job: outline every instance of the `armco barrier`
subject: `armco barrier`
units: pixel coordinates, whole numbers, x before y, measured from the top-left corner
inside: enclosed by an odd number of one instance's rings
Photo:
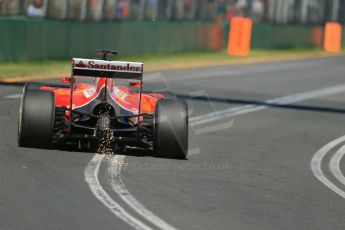
[[[117,50],[123,55],[171,54],[180,52],[191,51],[203,51],[211,49],[210,37],[212,29],[212,24],[203,22],[105,22],[99,23],[91,22],[87,23],[63,21],[56,21],[33,19],[0,17],[0,61],[42,60],[53,59],[66,59],[74,56],[89,57],[93,57],[93,51],[100,48]]]

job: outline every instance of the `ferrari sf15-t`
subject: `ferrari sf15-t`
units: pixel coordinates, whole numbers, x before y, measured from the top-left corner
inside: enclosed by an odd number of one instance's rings
[[[105,60],[72,58],[72,72],[71,77],[62,79],[66,84],[62,87],[51,86],[37,83],[33,83],[25,85],[20,105],[18,131],[18,145],[22,147],[45,148],[52,148],[56,146],[76,146],[81,149],[86,148],[96,151],[101,146],[109,146],[116,151],[132,149],[147,150],[152,151],[155,156],[171,158],[186,158],[188,146],[188,109],[185,101],[176,99],[173,94],[161,92],[143,92],[143,63],[112,61],[107,60],[108,51],[103,51]],[[80,78],[85,82],[79,82]]]

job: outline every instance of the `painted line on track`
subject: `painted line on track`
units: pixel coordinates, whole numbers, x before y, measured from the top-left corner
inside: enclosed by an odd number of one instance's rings
[[[141,222],[128,214],[119,204],[112,200],[99,183],[98,178],[99,167],[104,156],[96,154],[93,158],[85,170],[85,178],[96,198],[101,202],[114,214],[129,224],[134,227],[143,227],[144,230],[146,226]],[[108,168],[108,175],[111,180],[111,184],[114,190],[121,198],[127,204],[140,215],[144,217],[144,218],[162,229],[175,229],[173,227],[162,220],[150,211],[135,198],[126,188],[121,178],[121,170],[114,168]],[[226,118],[245,114],[259,111],[270,108],[270,106],[249,104],[251,105],[242,106],[199,116],[190,118],[191,125],[199,125]],[[339,93],[345,92],[345,84],[307,92],[277,98],[265,101],[268,103],[272,103],[272,105],[284,105],[321,97],[333,95]],[[334,191],[345,198],[345,192],[340,189],[327,179],[324,175],[319,164],[326,153],[332,148],[345,140],[345,136],[327,145],[316,154],[311,164],[314,173],[318,179],[329,187]],[[116,158],[116,160],[124,161],[125,156]],[[134,218],[136,222],[132,222]],[[124,192],[122,195],[121,191]]]
[[[194,117],[189,119],[192,126],[199,125],[211,122],[218,120],[232,117],[248,113],[255,112],[270,108],[270,103],[272,106],[277,105],[284,105],[291,104],[308,100],[332,95],[345,92],[345,84],[342,85],[338,85],[308,92],[285,96],[264,101],[265,105],[259,105],[251,104],[243,106],[231,108],[224,110],[211,113]]]
[[[344,186],[345,184],[345,178],[341,171],[340,166],[340,162],[343,157],[344,157],[345,153],[345,145],[343,145],[335,154],[332,158],[329,165],[330,169],[330,170],[337,180],[343,184]]]
[[[125,164],[125,155],[115,155],[114,157],[113,155],[108,168],[108,176],[111,182],[112,188],[123,201],[136,212],[144,218],[161,229],[171,230],[175,230],[176,228],[170,225],[150,211],[135,198],[129,191],[126,187],[122,180],[121,175],[121,171]]]
[[[11,95],[6,96],[3,98],[8,99],[20,99],[22,96],[22,94],[13,94]]]
[[[84,173],[86,182],[87,182],[92,192],[97,199],[105,206],[116,216],[134,228],[138,230],[148,230],[153,229],[146,225],[142,222],[131,215],[121,206],[111,198],[103,188],[100,183],[98,178],[99,170],[104,155],[96,154],[89,163]]]
[[[322,169],[322,163],[326,155],[334,148],[341,143],[345,142],[345,136],[343,136],[339,138],[334,140],[327,144],[318,151],[313,157],[311,161],[311,169],[315,177],[322,183],[327,187],[340,196],[345,199],[345,191],[340,188],[331,181],[324,173]],[[332,173],[335,177],[337,179],[342,183],[345,183],[343,176],[340,170],[340,164],[339,166],[340,161],[344,155],[345,153],[345,146],[342,146],[335,154],[331,159],[330,162],[329,166]]]

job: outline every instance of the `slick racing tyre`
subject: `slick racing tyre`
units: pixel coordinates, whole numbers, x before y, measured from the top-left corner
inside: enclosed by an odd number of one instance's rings
[[[156,105],[154,117],[154,148],[155,156],[160,157],[167,158],[184,159],[187,157],[188,145],[188,110],[187,103],[182,100],[159,100]]]
[[[25,90],[22,98],[19,112],[18,133],[18,145],[21,147],[46,148],[51,148],[52,144],[53,132],[54,128],[55,108],[55,97],[54,93],[50,91],[32,90]]]

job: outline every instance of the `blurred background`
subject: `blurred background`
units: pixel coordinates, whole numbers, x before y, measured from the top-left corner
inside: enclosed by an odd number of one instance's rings
[[[128,20],[210,20],[214,19],[218,16],[223,16],[229,19],[235,15],[250,17],[255,21],[272,23],[287,24],[319,24],[329,21],[345,22],[345,1],[337,0],[0,0],[0,16],[17,16],[40,17],[62,20],[97,21]]]
[[[236,16],[249,17],[254,22],[251,39],[251,49],[256,50],[290,49],[297,48],[307,49],[322,48],[323,42],[324,26],[326,22],[338,22],[344,25],[345,19],[345,1],[335,0],[0,0],[0,62],[48,60],[65,60],[75,56],[92,57],[93,50],[103,48],[117,50],[124,56],[157,55],[172,55],[189,52],[224,52],[228,46],[231,20]]]

